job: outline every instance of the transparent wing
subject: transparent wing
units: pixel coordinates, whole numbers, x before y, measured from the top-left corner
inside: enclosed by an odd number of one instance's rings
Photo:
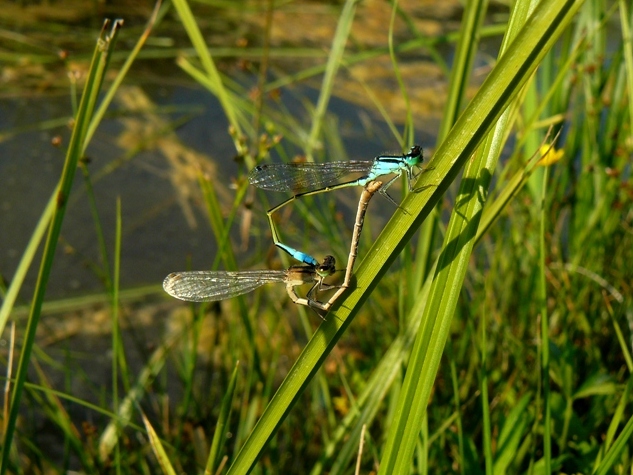
[[[374,161],[340,161],[336,162],[314,163],[297,163],[265,164],[256,166],[248,175],[249,182],[253,185],[266,190],[292,192],[296,194],[315,190],[340,183],[343,177],[355,173],[368,174],[374,165]]]
[[[196,271],[171,273],[164,279],[163,288],[168,294],[176,298],[187,301],[198,302],[216,301],[230,298],[250,292],[267,283],[285,282],[287,278],[287,271],[281,270],[254,270],[237,272],[223,271]]]

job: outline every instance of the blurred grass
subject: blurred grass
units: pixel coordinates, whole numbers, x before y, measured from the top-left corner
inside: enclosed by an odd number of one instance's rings
[[[10,402],[5,407],[2,445],[3,449],[0,470],[0,474],[6,473],[11,465],[10,456],[17,419],[22,401],[21,400],[28,369],[31,363],[31,356],[42,307],[65,212],[79,158],[83,155],[87,143],[86,138],[110,58],[109,51],[113,49],[122,22],[116,21],[112,24],[112,30],[107,32],[111,22],[105,21],[94,54],[85,87],[76,117],[72,136],[70,141],[62,175],[58,186],[55,191],[55,204],[50,217],[50,222],[30,313],[28,319],[14,383],[11,387]],[[44,220],[48,219],[45,213]],[[6,392],[5,397],[10,395]]]
[[[54,388],[47,374],[58,371],[41,348],[30,352],[39,311],[35,306],[20,347],[21,359],[9,411],[3,412],[5,448],[13,438],[13,449],[3,451],[3,471],[29,466],[56,471],[72,469],[92,473],[212,472],[220,466],[232,473],[351,473],[364,424],[368,428],[361,460],[361,472],[408,473],[631,472],[631,359],[633,230],[630,139],[631,49],[606,33],[617,24],[628,39],[632,15],[624,1],[607,9],[602,3],[547,0],[539,4],[535,18],[518,3],[505,24],[508,53],[501,56],[476,96],[468,104],[474,57],[484,31],[500,31],[499,25],[482,27],[483,2],[467,7],[459,34],[449,35],[460,45],[451,66],[448,99],[437,150],[417,184],[420,190],[407,197],[378,238],[372,236],[369,216],[356,274],[356,285],[323,324],[302,307],[295,312],[282,293],[271,289],[218,306],[182,306],[160,347],[144,355],[144,369],[133,372],[118,319],[121,295],[117,285],[119,260],[110,273],[107,260],[120,255],[120,236],[110,252],[99,221],[97,198],[89,191],[94,227],[101,240],[104,286],[110,295],[113,323],[113,388],[100,388],[100,410],[73,394],[70,387]],[[215,50],[207,48],[201,19],[181,0],[173,3],[200,61],[183,48],[177,64],[221,100],[237,153],[247,165],[270,158],[270,151],[287,160],[300,150],[318,160],[345,156],[338,125],[327,107],[343,69],[389,52],[406,106],[406,131],[392,124],[393,139],[384,148],[408,147],[418,113],[402,67],[413,60],[393,36],[397,16],[416,29],[405,4],[394,7],[388,44],[357,52],[353,42],[358,4],[348,1],[326,65],[307,66],[293,76],[269,77],[266,67],[259,70],[261,90],[328,71],[317,106],[303,100],[314,121],[306,124],[285,110],[283,103],[267,100],[263,109],[240,86],[217,70]],[[274,262],[263,252],[269,248],[264,193],[256,203],[245,179],[238,179],[228,208],[219,197],[214,178],[199,168],[198,181],[219,252],[214,266],[233,269],[239,265],[229,233],[242,216],[250,216],[250,232],[260,247],[261,262]],[[283,230],[310,253],[317,249],[345,256],[351,226],[342,225],[330,196],[295,203]],[[38,437],[32,424],[14,427],[19,407],[37,412],[61,434],[66,447],[63,461],[29,441]],[[555,146],[558,161],[535,167],[534,160],[550,124],[563,133]],[[386,122],[397,124],[370,82],[357,80]],[[71,408],[80,407],[106,417],[80,429]],[[0,317],[11,316],[19,278],[4,299]],[[89,140],[121,81],[115,81],[90,129]],[[25,255],[22,273],[28,267],[44,230],[41,225]],[[37,370],[37,385],[23,385],[29,361]],[[410,48],[433,48],[439,38],[419,38]],[[261,49],[268,59],[287,53],[284,45]],[[144,53],[139,47],[125,55],[129,65]],[[449,186],[465,167],[458,191]],[[291,327],[296,312],[301,316],[301,330]],[[50,221],[52,212],[47,208],[40,223]],[[60,371],[70,379],[72,362]],[[94,177],[84,170],[88,191]],[[512,45],[509,40],[518,32],[521,43]],[[158,21],[174,11],[163,8]],[[385,205],[375,198],[369,209]],[[44,278],[37,293],[43,296]]]

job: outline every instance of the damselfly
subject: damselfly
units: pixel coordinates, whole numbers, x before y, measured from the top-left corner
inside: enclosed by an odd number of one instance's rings
[[[350,285],[367,207],[372,197],[384,184],[379,181],[371,181],[365,187],[360,197],[345,275],[343,283],[327,302],[323,303],[312,297],[316,291],[331,289],[335,287],[322,281],[335,272],[335,260],[333,256],[326,256],[322,264],[314,265],[293,266],[286,270],[216,271],[193,271],[172,273],[166,277],[163,283],[164,290],[173,297],[186,301],[201,302],[222,300],[234,297],[252,291],[265,284],[283,282],[292,301],[299,304],[323,310],[327,312],[338,298]],[[298,296],[294,288],[311,282],[313,286],[304,298]],[[294,253],[303,254],[291,248]]]
[[[286,270],[213,271],[192,271],[171,273],[164,279],[163,288],[169,295],[182,300],[194,302],[203,302],[216,301],[235,297],[254,290],[267,283],[285,283],[288,294],[293,302],[297,304],[322,308],[322,303],[312,297],[321,290],[327,290],[334,287],[324,283],[323,279],[335,273],[335,260],[333,256],[326,256],[322,264],[316,265],[293,266]],[[301,298],[297,294],[294,288],[305,284],[314,284],[305,297]]]
[[[409,192],[413,190],[413,182],[416,176],[413,172],[413,167],[419,167],[423,160],[422,148],[415,144],[406,155],[381,155],[376,157],[371,161],[341,161],[318,163],[299,163],[265,164],[256,166],[248,175],[249,183],[266,190],[293,192],[294,196],[267,211],[268,219],[272,234],[274,245],[288,252],[287,246],[280,241],[272,216],[277,211],[297,198],[321,193],[352,186],[364,186],[384,175],[395,174],[393,178],[382,185],[378,191],[397,206],[395,200],[387,193],[388,189],[399,176],[406,173]],[[354,173],[362,175],[358,178],[349,181],[341,182],[343,178]]]

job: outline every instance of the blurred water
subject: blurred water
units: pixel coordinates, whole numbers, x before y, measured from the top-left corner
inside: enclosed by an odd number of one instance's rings
[[[162,152],[150,151],[141,153],[94,184],[97,205],[109,252],[113,250],[116,202],[118,196],[122,202],[123,228],[121,286],[125,288],[138,285],[160,283],[167,273],[184,268],[189,257],[197,269],[209,268],[215,256],[215,242],[200,199],[191,203],[198,227],[191,228],[177,200],[178,194],[169,178],[172,169]],[[29,239],[59,178],[70,133],[66,126],[40,131],[24,131],[0,143],[0,274],[10,281]],[[63,240],[56,257],[47,294],[47,299],[71,296],[104,290],[103,284],[88,264],[100,262],[97,238],[82,175],[78,171],[62,231]],[[226,186],[238,175],[238,165],[233,159],[235,151],[227,132],[227,123],[216,100],[203,90],[177,86],[146,91],[157,104],[196,107],[191,119],[177,130],[177,136],[182,144],[210,157],[217,166],[217,182],[224,187],[231,201],[233,191]],[[359,107],[338,99],[333,99],[328,111],[338,117],[345,146],[352,159],[370,159],[385,150],[383,137],[389,137],[389,132],[382,122]],[[67,97],[36,97],[0,101],[0,130],[9,130],[57,118],[69,117],[70,106]],[[105,166],[123,157],[125,151],[116,144],[126,129],[121,118],[110,118],[101,124],[88,150],[88,168],[94,177]],[[316,101],[316,91],[306,90],[301,96],[291,95],[284,96],[285,106],[300,119],[302,98]],[[39,260],[38,255],[20,296],[27,300],[32,293]],[[50,143],[55,136],[61,136],[65,146],[57,148]],[[286,195],[270,193],[270,202],[282,201]],[[429,136],[418,135],[423,145],[430,142]],[[194,192],[197,186],[194,180],[190,185]],[[162,117],[167,122],[174,115]]]

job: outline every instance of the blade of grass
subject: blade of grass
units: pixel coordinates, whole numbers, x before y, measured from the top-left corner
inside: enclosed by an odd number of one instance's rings
[[[239,360],[236,365],[223,398],[219,417],[215,427],[215,431],[205,470],[205,474],[213,474],[220,464],[220,444],[227,439],[225,429],[229,421],[234,394],[237,381]]]
[[[49,200],[40,218],[23,254],[4,298],[0,311],[0,334],[3,334],[9,317],[12,311],[19,292],[28,271],[42,239],[48,227],[56,205],[56,190]]]
[[[83,447],[80,433],[73,422],[71,417],[64,406],[60,398],[52,389],[53,386],[37,361],[33,361],[33,366],[40,381],[41,386],[38,391],[30,390],[30,396],[46,411],[48,419],[59,428],[64,435],[65,440],[70,446],[73,452],[79,458],[82,468],[88,473],[93,473],[96,469],[92,455]]]
[[[67,203],[79,159],[85,149],[85,139],[87,131],[107,68],[110,55],[123,22],[117,20],[113,24],[109,34],[105,31],[110,25],[109,21],[105,22],[97,43],[76,119],[58,190],[55,208],[45,246],[30,313],[25,334],[25,338],[19,362],[9,411],[9,415],[2,443],[3,451],[0,474],[5,474],[9,464],[9,456],[22,394],[41,309],[59,237]]]
[[[398,0],[393,2],[391,18],[390,17],[388,40],[389,54],[395,78],[398,84],[404,103],[406,112],[405,129],[402,135],[398,134],[396,136],[402,149],[406,150],[408,145],[414,143],[413,136],[415,131],[411,107],[411,102],[405,86],[395,53],[394,44],[394,28],[396,15],[398,12]]]
[[[371,425],[381,405],[397,377],[401,374],[402,366],[408,356],[421,322],[421,317],[428,298],[431,280],[427,278],[421,291],[416,294],[415,304],[406,319],[407,325],[406,329],[399,335],[393,341],[369,379],[366,386],[356,400],[356,407],[339,425],[330,442],[325,448],[323,461],[314,467],[311,473],[316,475],[322,466],[331,466],[329,470],[332,473],[343,473],[357,450],[356,442],[364,425]],[[327,464],[328,458],[336,457],[332,464]],[[347,440],[342,448],[336,448],[343,440]]]
[[[487,8],[487,0],[479,0],[466,3],[457,43],[454,61],[453,61],[449,80],[450,88],[438,136],[438,143],[443,140],[455,123],[463,107],[463,103],[472,73],[472,64],[478,49],[484,14]],[[438,233],[440,213],[431,214],[430,219],[425,220],[421,227],[421,235],[427,235],[423,247],[418,247],[416,261],[409,264],[420,272],[430,269],[431,265],[429,258],[434,252],[435,237]],[[415,297],[418,287],[409,294]],[[426,278],[426,272],[423,277]]]
[[[201,32],[196,22],[192,12],[186,0],[174,0],[173,3],[201,62],[212,87],[212,91],[217,97],[220,102],[230,124],[235,129],[237,136],[242,135],[241,128],[234,106],[234,102],[226,88],[205,43]],[[234,141],[238,154],[242,155],[244,151],[240,141]]]
[[[456,425],[457,429],[457,442],[459,458],[457,460],[463,475],[465,472],[465,466],[464,461],[465,457],[464,450],[464,438],[463,425],[462,421],[464,416],[461,405],[460,396],[460,387],[452,344],[449,339],[446,346],[446,351],[449,362],[452,387],[453,387],[453,398],[455,409],[455,421],[450,423]],[[425,429],[428,424],[424,424]]]
[[[624,412],[629,403],[629,397],[633,388],[633,378],[630,378],[625,386],[614,414],[609,424],[604,442],[596,459],[596,465],[594,468],[594,472],[602,461],[602,455],[611,448],[616,431],[623,418]]]
[[[480,0],[466,3],[464,14],[456,47],[455,57],[451,67],[451,73],[449,81],[450,88],[443,114],[442,124],[437,137],[441,143],[455,123],[463,107],[463,103],[472,73],[472,65],[478,48],[481,35],[481,26],[488,4],[487,0]]]
[[[529,415],[528,406],[532,397],[531,392],[522,396],[509,413],[502,427],[497,441],[498,445],[495,455],[494,468],[493,473],[498,474],[503,474],[508,473],[508,469],[515,457],[517,449],[528,426]]]
[[[545,167],[542,177],[543,181],[541,189],[542,190],[539,235],[539,276],[538,293],[537,297],[541,304],[540,314],[541,326],[541,370],[543,381],[543,420],[542,424],[543,428],[543,458],[546,475],[551,473],[552,456],[551,449],[551,395],[549,372],[550,365],[549,344],[549,321],[547,309],[547,281],[545,260],[547,252],[545,242],[546,224],[548,220],[548,211],[545,206],[547,194],[548,173],[549,167]]]
[[[356,422],[349,435],[346,430],[337,430],[336,437],[327,445],[326,454],[331,457],[334,451],[337,451],[336,462],[330,467],[334,474],[347,466],[355,447],[350,444],[356,437],[363,424],[370,424],[379,406],[390,387],[397,373],[397,369],[406,359],[419,326],[423,307],[419,302],[426,302],[430,280],[426,278],[433,264],[429,257],[433,251],[432,243],[437,221],[433,219],[424,221],[420,238],[422,245],[418,245],[417,262],[411,262],[410,267],[418,272],[413,279],[408,271],[409,278],[403,277],[408,286],[412,310],[405,320],[409,323],[402,335],[395,340],[367,385],[357,402],[360,414],[348,416],[341,426],[345,429],[356,418]],[[440,137],[444,137],[457,118],[470,77],[471,65],[479,43],[472,38],[478,38],[482,19],[487,1],[469,2],[466,7],[455,58],[452,64],[449,97],[449,103],[454,105],[446,110],[454,110],[453,114],[444,114],[443,126],[447,132],[440,133]],[[342,449],[334,449],[345,436],[349,440]],[[426,279],[425,290],[418,292],[423,279]],[[396,358],[387,357],[394,351]],[[317,473],[316,466],[311,473]],[[396,60],[392,52],[392,62]],[[404,259],[406,266],[408,259]],[[459,399],[456,392],[457,403]],[[505,201],[502,206],[509,202]]]
[[[507,106],[527,81],[543,56],[552,46],[564,27],[568,25],[581,2],[577,0],[544,0],[539,5],[470,103],[445,141],[439,148],[432,163],[433,167],[418,180],[418,192],[409,194],[374,244],[356,272],[356,288],[343,295],[337,307],[319,328],[298,359],[237,456],[228,473],[243,473],[249,470],[260,455],[263,447],[275,431],[300,394],[350,323],[361,305],[368,297],[390,265],[442,196],[445,191]]]
[[[478,345],[480,348],[481,361],[479,371],[479,377],[481,396],[480,400],[482,412],[482,431],[483,445],[482,449],[485,461],[485,471],[486,475],[492,475],[494,470],[494,461],[492,449],[492,434],[489,395],[488,390],[489,386],[488,371],[488,358],[487,329],[488,323],[486,317],[487,313],[484,308],[481,313],[483,318],[480,325],[481,331],[481,337]],[[464,461],[462,453],[462,471]],[[456,208],[455,212],[458,212]]]
[[[606,475],[607,473],[611,473],[611,468],[618,460],[623,451],[630,448],[630,440],[633,435],[633,417],[631,417],[620,434],[606,454],[602,462],[594,472],[595,475]]]
[[[342,11],[340,15],[339,20],[332,44],[332,48],[329,55],[319,96],[312,119],[312,125],[305,148],[306,156],[310,159],[312,152],[315,148],[319,139],[322,125],[327,109],[334,85],[334,80],[340,66],[345,48],[349,35],[353,21],[357,4],[359,0],[346,0]]]
[[[121,205],[120,198],[117,198],[116,209],[115,240],[114,263],[112,289],[111,316],[112,320],[112,404],[114,414],[119,412],[119,368],[121,368],[121,378],[125,386],[126,392],[129,392],[129,377],[119,324],[119,305],[118,296],[120,272],[121,238]],[[118,471],[121,464],[121,456],[119,443],[117,443],[115,453],[115,463]]]
[[[632,39],[631,26],[633,23],[633,10],[629,11],[630,4],[623,0],[618,1],[620,12],[619,18],[620,17],[622,36],[622,42],[624,50],[624,57],[625,61],[628,94],[629,98],[632,97],[633,91],[633,43]],[[633,101],[628,100],[629,123],[633,125]]]
[[[148,434],[151,445],[158,462],[164,474],[169,475],[176,475],[176,471],[173,467],[161,442],[153,427],[143,412],[141,412],[142,419]]]
[[[107,412],[100,408],[98,412],[106,414],[111,420],[100,437],[98,449],[99,457],[102,462],[106,462],[117,441],[119,432],[130,425],[133,426],[130,422],[134,408],[138,405],[145,393],[146,389],[160,372],[164,366],[170,351],[181,340],[182,334],[176,334],[163,342],[151,355],[146,365],[137,377],[136,383],[126,395],[124,399],[118,404],[118,413],[114,414]]]
[[[87,132],[84,147],[90,142],[98,126],[101,122],[116,93],[123,81],[147,40],[155,23],[165,15],[170,8],[170,4],[166,4],[161,10],[161,0],[157,0],[143,33],[140,37],[132,50],[125,53],[126,60],[119,70],[117,74],[101,102],[99,106],[94,113],[93,118]]]
[[[450,326],[457,304],[481,217],[483,207],[494,171],[514,116],[512,107],[504,112],[485,142],[466,167],[454,209],[450,220],[430,292],[430,299],[423,316],[424,323],[414,346],[393,423],[389,431],[379,473],[404,473],[410,466],[422,422],[425,417],[428,402],[449,332]],[[513,10],[501,50],[501,59],[496,69],[514,46],[520,44],[519,37],[526,29],[518,30],[525,22],[528,10],[518,7]],[[487,393],[483,392],[482,397],[484,424],[484,454],[487,474],[493,472],[491,427]],[[484,333],[482,351],[487,352]],[[485,354],[482,363],[485,372]],[[485,373],[482,384],[486,382]]]

